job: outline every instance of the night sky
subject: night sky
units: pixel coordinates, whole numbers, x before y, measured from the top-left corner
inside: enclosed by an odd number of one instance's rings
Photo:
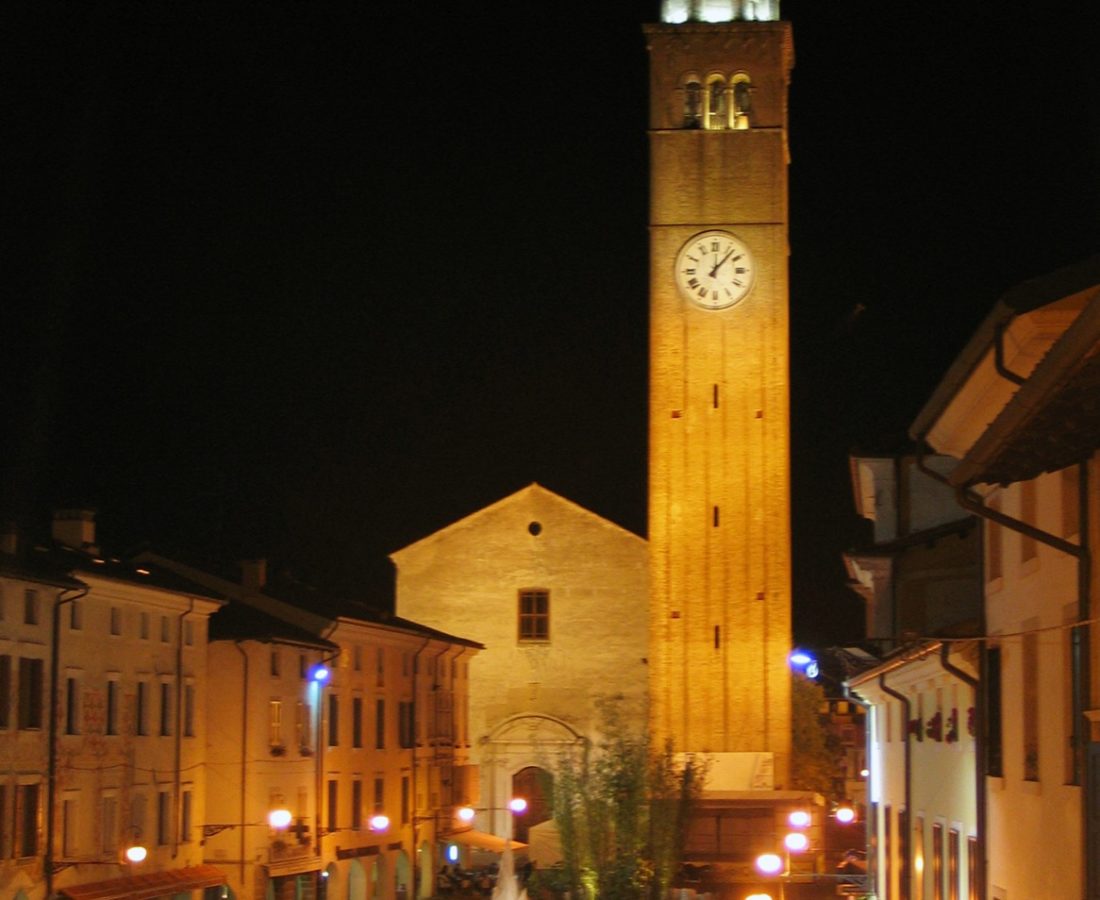
[[[52,507],[83,504],[97,508],[101,543],[113,553],[144,545],[214,566],[257,555],[317,586],[385,606],[391,598],[389,553],[535,480],[635,532],[645,534],[647,326],[647,64],[641,22],[657,20],[657,3],[587,4],[508,4],[508,17],[420,6],[401,16],[325,4],[42,3],[32,19],[7,28],[3,168],[0,507],[33,533],[45,532]],[[796,638],[820,645],[862,636],[860,605],[845,587],[840,551],[867,536],[853,514],[846,458],[852,446],[886,446],[903,433],[941,373],[999,295],[1013,284],[1100,251],[1100,42],[1082,1],[1069,13],[1039,3],[921,4],[784,0],[797,48],[791,96],[792,383]]]

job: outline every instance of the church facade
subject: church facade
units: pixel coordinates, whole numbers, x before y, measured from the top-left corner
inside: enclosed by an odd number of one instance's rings
[[[639,729],[644,723],[647,680],[648,556],[644,539],[535,483],[391,555],[396,567],[396,613],[428,626],[458,634],[485,646],[469,670],[470,763],[480,765],[480,829],[524,839],[528,828],[549,817],[543,798],[540,772],[552,769],[559,755],[587,742],[598,743],[607,711]],[[519,793],[533,803],[528,812],[513,822],[506,802]]]

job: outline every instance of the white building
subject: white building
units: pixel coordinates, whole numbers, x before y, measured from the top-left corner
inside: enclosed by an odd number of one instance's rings
[[[953,492],[960,514],[976,515],[982,523],[981,626],[975,641],[918,629],[894,656],[848,683],[873,706],[869,723],[874,877],[880,897],[1100,897],[1100,801],[1100,738],[1095,633],[1089,624],[1097,615],[1096,573],[1090,562],[1096,546],[1100,467],[1100,257],[1018,286],[1001,299],[957,359],[912,426],[910,437],[951,462],[947,466],[918,461],[918,469]],[[866,554],[851,554],[849,562],[869,598],[882,599],[880,578],[895,574]],[[872,467],[860,467],[857,495],[883,505]],[[965,594],[959,584],[929,591],[932,582],[916,580],[928,602]],[[896,615],[874,620],[900,638],[906,630]]]

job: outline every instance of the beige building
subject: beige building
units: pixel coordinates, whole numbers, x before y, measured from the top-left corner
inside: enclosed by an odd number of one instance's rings
[[[634,726],[645,722],[648,586],[645,540],[534,483],[525,488],[391,555],[397,569],[397,614],[476,640],[486,648],[470,666],[470,760],[481,767],[481,812],[477,828],[504,836],[514,827],[505,806],[512,795],[521,794],[533,801],[530,811],[516,822],[516,837],[526,838],[526,828],[547,818],[537,772],[551,765],[559,752],[584,740],[599,741],[600,701],[611,699]]]
[[[1002,297],[946,374],[911,429],[911,435],[959,461],[947,477],[963,506],[983,519],[985,644],[981,673],[985,684],[982,735],[985,745],[980,776],[985,797],[986,897],[1100,897],[1100,727],[1096,629],[1098,577],[1094,559],[1100,518],[1100,417],[1096,400],[1100,393],[1100,258],[1095,258],[1022,284]]]
[[[141,558],[169,567],[232,600],[213,620],[210,659],[221,689],[210,696],[209,795],[204,858],[226,872],[233,895],[258,900],[320,900],[326,896],[360,900],[400,900],[434,893],[434,877],[453,832],[462,828],[453,815],[457,807],[477,802],[477,780],[469,763],[468,676],[470,661],[481,648],[477,642],[323,595],[291,579],[268,580],[264,560],[244,563],[241,584],[149,553]]]
[[[0,629],[0,678],[7,678],[2,700],[8,705],[13,689],[19,701],[0,716],[7,725],[0,733],[5,823],[16,822],[14,834],[4,833],[0,888],[6,896],[126,897],[150,890],[183,896],[224,883],[224,873],[203,864],[201,824],[204,820],[207,665],[207,621],[221,602],[201,587],[154,566],[134,565],[98,551],[92,513],[79,510],[59,512],[53,522],[53,545],[7,556],[2,586],[5,610]],[[142,862],[127,862],[125,852],[140,845],[147,854]]]

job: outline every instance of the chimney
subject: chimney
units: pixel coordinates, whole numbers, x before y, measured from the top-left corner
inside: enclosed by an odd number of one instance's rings
[[[52,536],[54,540],[68,547],[96,554],[100,551],[95,544],[95,511],[87,509],[66,509],[55,511],[52,524]]]
[[[259,591],[266,585],[266,558],[242,560],[240,564],[242,586],[248,590]]]

